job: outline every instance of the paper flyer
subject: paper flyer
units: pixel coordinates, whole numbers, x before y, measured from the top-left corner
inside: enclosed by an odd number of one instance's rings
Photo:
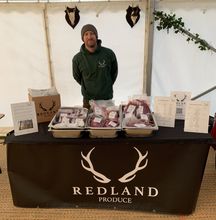
[[[210,103],[207,101],[191,101],[186,104],[186,109],[184,129],[185,132],[208,133],[208,128],[210,109]]]
[[[175,125],[176,104],[176,101],[170,97],[156,96],[154,99],[154,112],[158,126],[170,127],[174,127]]]
[[[15,136],[27,134],[31,133],[38,132],[38,126],[36,116],[35,106],[34,102],[22,102],[24,103],[19,103],[11,104],[11,108],[13,121],[14,125],[14,134]]]
[[[176,114],[175,118],[178,119],[185,119],[185,107],[187,102],[191,100],[191,92],[179,91],[172,91],[171,94],[171,98],[175,99],[176,101]]]

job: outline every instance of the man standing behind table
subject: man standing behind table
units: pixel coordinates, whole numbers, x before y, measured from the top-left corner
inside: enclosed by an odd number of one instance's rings
[[[82,27],[81,32],[81,37],[84,43],[82,45],[80,51],[74,56],[72,61],[73,67],[73,76],[76,81],[81,85],[81,90],[83,97],[83,107],[88,108],[90,107],[89,100],[107,100],[113,98],[113,85],[117,77],[118,73],[118,65],[117,60],[115,54],[111,49],[101,46],[101,41],[98,37],[97,29],[91,24],[87,24]]]

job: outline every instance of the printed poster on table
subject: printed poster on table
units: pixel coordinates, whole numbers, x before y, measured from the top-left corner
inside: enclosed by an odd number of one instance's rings
[[[207,101],[191,101],[186,104],[186,109],[184,129],[185,132],[208,133],[209,116],[210,112],[210,103]]]
[[[191,100],[191,92],[179,91],[172,91],[171,94],[171,98],[175,99],[176,101],[176,114],[175,118],[178,119],[184,119],[185,117],[185,107],[187,102]]]
[[[11,104],[11,108],[14,126],[14,134],[15,136],[27,134],[31,133],[38,132],[38,126],[36,116],[35,103],[33,102],[22,102],[24,103],[19,103]]]
[[[176,104],[176,101],[170,97],[156,96],[154,99],[154,112],[156,119],[157,123],[159,126],[170,127],[174,127],[175,125]]]

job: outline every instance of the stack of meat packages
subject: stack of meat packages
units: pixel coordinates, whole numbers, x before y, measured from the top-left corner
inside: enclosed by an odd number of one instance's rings
[[[154,127],[155,125],[154,118],[153,120],[152,114],[148,105],[147,100],[137,99],[133,99],[129,101],[127,105],[123,105],[122,108],[123,116],[123,120],[122,124],[123,128],[129,127],[136,128],[141,128]]]
[[[89,114],[88,119],[88,126],[94,128],[117,128],[120,126],[119,107],[112,105],[111,106],[107,104],[106,103],[105,101],[101,103],[96,101],[92,101],[94,102],[91,102],[91,110],[93,112]]]
[[[80,107],[61,107],[58,112],[55,116],[51,123],[51,127],[54,128],[76,128],[74,129],[84,128],[88,112],[88,109]]]

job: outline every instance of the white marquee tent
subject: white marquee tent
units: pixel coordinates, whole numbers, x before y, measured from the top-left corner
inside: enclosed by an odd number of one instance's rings
[[[0,1],[0,40],[1,44],[0,57],[1,62],[0,69],[1,78],[0,95],[0,112],[6,115],[0,122],[0,126],[12,126],[12,118],[10,106],[13,103],[24,102],[28,101],[28,88],[39,89],[49,88],[54,84],[61,96],[62,106],[82,105],[82,98],[79,86],[72,77],[72,56],[78,52],[82,43],[80,33],[82,26],[87,23],[93,23],[97,28],[103,45],[111,48],[115,51],[119,65],[119,74],[114,87],[114,99],[117,104],[128,99],[129,96],[146,92],[152,96],[169,96],[171,91],[191,91],[193,97],[215,86],[216,76],[214,66],[216,58],[216,53],[209,51],[200,51],[195,43],[188,43],[185,37],[179,34],[174,34],[171,30],[169,34],[164,31],[157,31],[151,19],[152,10],[162,10],[169,13],[173,12],[184,20],[186,27],[190,28],[192,32],[197,33],[214,47],[216,43],[216,2],[212,0],[162,0],[118,1],[49,1],[43,0],[21,1]],[[71,7],[77,6],[80,11],[80,20],[77,26],[73,29],[66,23],[64,10],[66,6]],[[125,17],[128,5],[139,6],[141,10],[139,22],[132,28],[128,24]],[[215,90],[214,90],[198,99],[210,101],[212,116],[216,111]]]

